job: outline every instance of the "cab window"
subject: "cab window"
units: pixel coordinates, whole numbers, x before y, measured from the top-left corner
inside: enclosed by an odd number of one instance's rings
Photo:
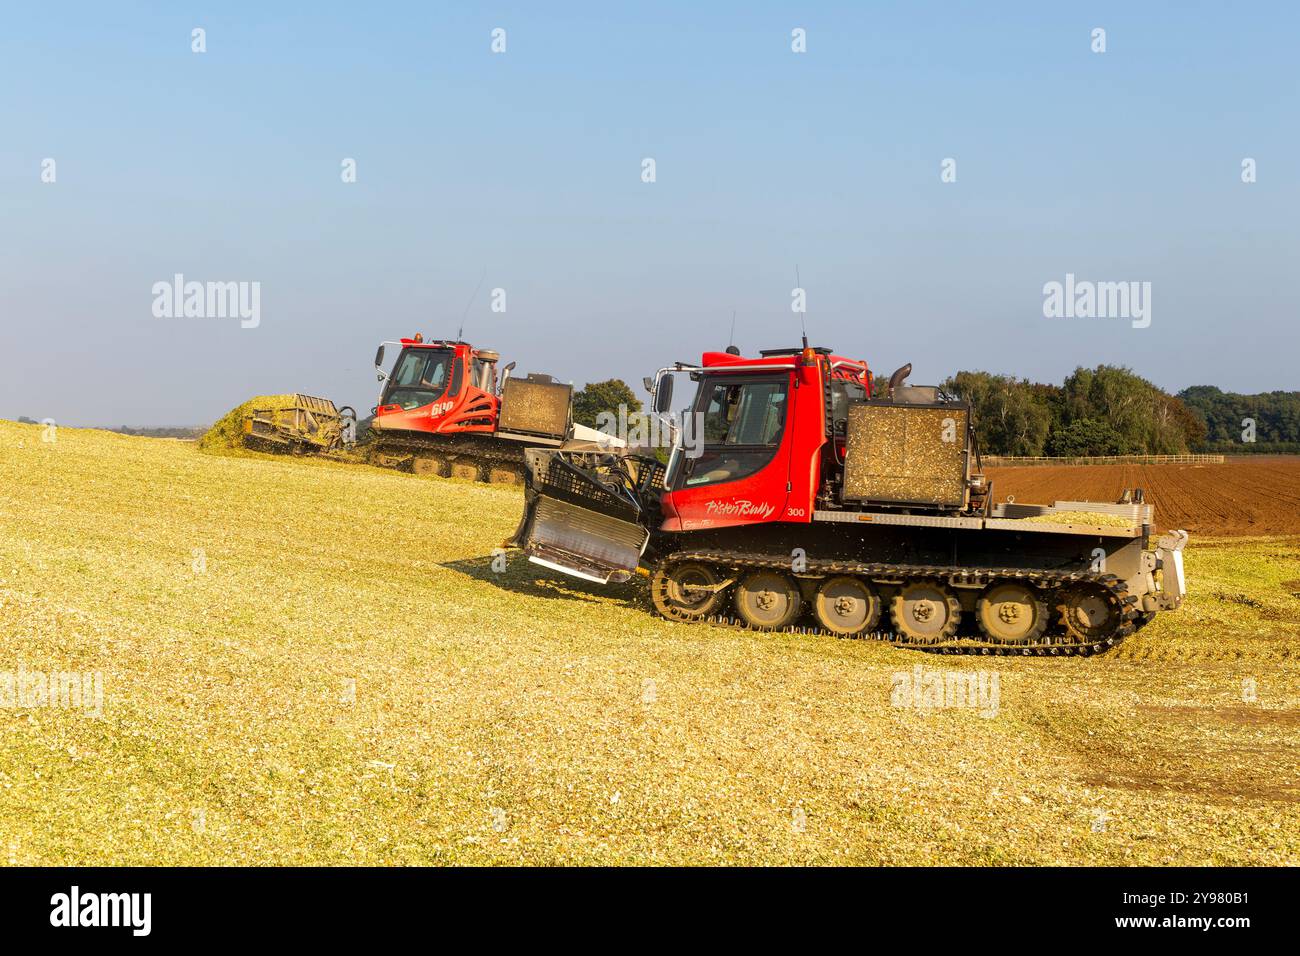
[[[787,376],[743,379],[730,376],[704,379],[695,412],[702,415],[703,449],[699,457],[688,462],[684,485],[689,487],[735,480],[755,473],[771,461],[780,443],[785,423],[788,393]]]
[[[448,374],[453,353],[444,350],[426,349],[407,349],[401,355],[392,374],[384,404],[396,404],[405,409],[412,409],[430,404],[440,398],[447,388]]]
[[[454,397],[459,395],[461,387],[463,375],[463,362],[459,359],[454,359],[452,363],[451,381],[448,393],[449,397]]]
[[[831,419],[833,423],[847,422],[848,408],[850,402],[866,400],[866,389],[859,383],[838,379],[834,379],[831,384],[832,407],[831,414]]]

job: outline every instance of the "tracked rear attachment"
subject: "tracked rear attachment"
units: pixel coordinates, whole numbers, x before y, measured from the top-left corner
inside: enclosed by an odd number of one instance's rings
[[[243,430],[247,446],[264,450],[321,453],[336,452],[354,440],[356,412],[347,406],[340,410],[330,400],[296,393],[277,397],[250,410],[244,417]]]

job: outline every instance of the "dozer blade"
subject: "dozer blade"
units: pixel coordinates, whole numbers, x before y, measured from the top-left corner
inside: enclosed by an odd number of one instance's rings
[[[634,494],[614,480],[603,480],[597,463],[602,456],[566,454],[549,450],[531,449],[526,453],[525,508],[521,523],[509,544],[522,549],[534,563],[590,581],[604,583],[626,581],[637,568],[650,534],[641,521],[641,509]]]

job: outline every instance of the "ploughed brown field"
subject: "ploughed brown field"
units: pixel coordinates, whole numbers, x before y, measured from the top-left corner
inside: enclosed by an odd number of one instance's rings
[[[1051,503],[1056,500],[1117,500],[1125,488],[1142,488],[1155,509],[1156,524],[1160,529],[1181,528],[1194,533],[1222,535],[1271,535],[1300,534],[1300,457],[1230,458],[1223,464],[1154,464],[988,467],[987,474],[993,481],[993,500],[1001,502],[1009,495],[1024,503]]]

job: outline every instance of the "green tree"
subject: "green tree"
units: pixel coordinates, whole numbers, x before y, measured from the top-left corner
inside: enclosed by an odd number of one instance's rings
[[[1068,426],[1053,430],[1047,444],[1048,455],[1061,457],[1114,455],[1122,452],[1125,444],[1121,435],[1106,421],[1093,418],[1077,419]]]
[[[1190,450],[1199,450],[1205,447],[1208,432],[1205,420],[1196,412],[1180,399],[1175,396],[1167,399],[1174,420],[1183,433],[1186,447]]]
[[[597,416],[602,412],[609,412],[618,417],[620,406],[626,406],[628,417],[640,413],[642,404],[633,391],[626,383],[618,379],[611,379],[601,382],[589,383],[574,396],[573,407],[574,421],[593,428],[597,427]]]
[[[1205,441],[1221,450],[1233,447],[1242,451],[1258,450],[1280,444],[1290,444],[1300,441],[1300,392],[1277,391],[1257,394],[1244,394],[1225,392],[1214,386],[1191,386],[1176,396],[1205,427]],[[1252,444],[1243,442],[1242,436],[1247,418],[1254,422],[1256,441]]]
[[[943,389],[971,404],[977,439],[981,454],[994,455],[1037,456],[1043,454],[1044,446],[1052,421],[1052,412],[1046,400],[1046,393],[1032,383],[1007,376],[975,371],[962,371],[943,383]]]
[[[1102,365],[1094,369],[1077,368],[1062,384],[1062,418],[1057,430],[1064,430],[1079,421],[1095,420],[1107,423],[1120,438],[1120,453],[1172,454],[1185,453],[1199,434],[1199,429],[1181,402],[1126,368]]]

